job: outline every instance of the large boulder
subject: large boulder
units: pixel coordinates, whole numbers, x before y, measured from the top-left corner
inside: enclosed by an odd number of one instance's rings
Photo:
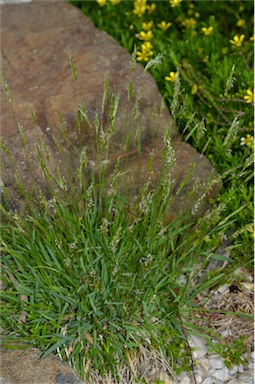
[[[76,8],[68,3],[56,1],[42,1],[17,5],[7,4],[1,5],[2,59],[2,73],[5,83],[5,92],[1,90],[1,134],[4,142],[11,152],[12,158],[5,150],[2,156],[2,180],[10,195],[14,207],[19,207],[20,198],[15,187],[17,171],[25,184],[30,190],[34,184],[44,187],[44,178],[38,156],[45,142],[49,156],[43,158],[52,173],[58,166],[63,174],[71,174],[79,158],[78,153],[85,145],[87,152],[88,166],[96,171],[99,163],[104,159],[107,146],[100,152],[96,144],[101,133],[109,133],[114,125],[110,147],[107,151],[109,159],[116,159],[120,156],[126,159],[131,155],[133,160],[122,162],[126,168],[139,163],[141,179],[147,179],[146,166],[152,149],[156,148],[160,151],[163,147],[163,138],[167,127],[171,129],[171,137],[176,159],[172,172],[173,184],[173,191],[177,191],[192,163],[193,169],[185,189],[178,195],[174,210],[185,206],[189,209],[201,195],[214,195],[220,188],[220,183],[208,184],[213,170],[209,161],[188,144],[181,141],[177,129],[163,103],[155,82],[139,63],[132,67],[131,55],[106,33],[95,28],[91,21]],[[161,165],[158,157],[155,161],[152,172],[152,185],[156,181]],[[108,116],[118,99],[118,109],[114,123]],[[188,199],[188,194],[199,180],[199,192]],[[107,87],[109,82],[109,95],[103,108],[102,103],[104,91]],[[140,135],[142,154],[138,155],[136,139]],[[128,177],[124,184],[128,182],[136,189],[134,177]],[[63,151],[59,151],[56,142],[60,143]],[[10,95],[6,95],[7,83]],[[77,108],[81,111],[77,120]],[[91,124],[87,121],[96,122]]]
[[[41,351],[35,348],[20,348],[23,346],[17,346],[18,349],[12,350],[1,348],[1,363],[0,384],[22,384],[20,383],[28,384],[81,384],[85,382],[82,380],[67,363],[61,362],[56,356],[51,355],[41,360]]]

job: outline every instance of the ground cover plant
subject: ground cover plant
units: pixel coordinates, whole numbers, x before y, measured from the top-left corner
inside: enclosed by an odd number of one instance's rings
[[[253,142],[251,134],[252,108],[252,45],[249,21],[251,5],[246,2],[234,2],[231,8],[222,2],[199,2],[195,3],[177,1],[152,3],[143,1],[129,2],[110,1],[105,3],[82,2],[83,10],[93,18],[99,27],[111,31],[116,39],[133,53],[136,44],[136,56],[154,76],[184,139],[190,142],[209,157],[224,181],[224,190],[216,201],[212,201],[213,210],[200,219],[178,217],[169,224],[164,224],[164,214],[171,204],[171,189],[163,174],[153,194],[149,193],[147,184],[141,187],[139,198],[129,205],[124,196],[118,195],[118,179],[121,172],[117,161],[112,176],[112,187],[109,191],[108,176],[103,168],[99,174],[92,174],[89,181],[86,176],[87,159],[85,150],[81,152],[75,175],[76,183],[70,185],[61,175],[48,173],[43,152],[38,148],[37,156],[49,187],[47,194],[39,191],[41,199],[34,198],[18,178],[19,190],[28,204],[25,214],[8,210],[8,198],[2,206],[2,237],[1,241],[2,263],[1,280],[5,287],[1,294],[2,299],[1,324],[4,330],[2,340],[5,346],[12,347],[15,342],[23,342],[25,346],[38,346],[45,356],[53,352],[72,365],[87,380],[94,383],[107,382],[161,382],[160,370],[172,375],[183,370],[192,368],[187,333],[192,331],[199,335],[202,331],[192,320],[193,314],[202,313],[196,299],[201,294],[226,282],[234,282],[233,272],[239,265],[252,269],[252,160]],[[223,355],[227,352],[228,364],[240,363],[247,348],[243,338],[222,347],[220,334],[203,326],[203,334],[209,341],[213,338],[219,341],[218,351]],[[229,268],[216,270],[200,279],[200,273],[213,258],[229,262]],[[216,252],[228,230],[231,241],[231,260]],[[172,153],[166,132],[163,156],[169,156],[172,163]],[[77,125],[87,114],[78,108]],[[227,23],[223,22],[222,9],[230,13]],[[150,29],[154,39],[140,40],[139,35],[144,38]],[[248,314],[240,313],[242,322],[252,317]],[[245,27],[245,39],[237,31]],[[71,63],[71,70],[75,78],[75,63]],[[144,22],[154,24],[147,31]],[[4,82],[4,88],[8,97],[8,84]],[[164,61],[161,56],[154,60],[158,53],[164,53]],[[109,93],[105,87],[104,101]],[[167,174],[169,159],[165,158]],[[115,115],[110,115],[110,121],[115,121]],[[19,126],[21,141],[24,136]],[[98,121],[90,123],[96,128]],[[3,143],[3,150],[8,151]]]

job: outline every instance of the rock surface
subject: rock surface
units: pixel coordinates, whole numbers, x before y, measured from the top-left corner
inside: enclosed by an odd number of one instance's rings
[[[98,164],[98,151],[95,147],[95,128],[90,129],[87,123],[81,122],[80,131],[77,127],[77,109],[80,105],[86,112],[89,119],[99,121],[105,133],[109,128],[109,102],[102,111],[102,101],[105,74],[109,78],[110,94],[119,94],[119,103],[110,150],[110,157],[117,158],[119,154],[126,158],[126,154],[133,153],[137,128],[140,128],[142,159],[141,177],[144,181],[148,176],[145,169],[151,151],[155,146],[160,150],[163,145],[163,136],[167,126],[171,126],[172,144],[175,150],[176,162],[172,172],[174,189],[176,191],[192,163],[194,167],[189,181],[185,189],[178,197],[172,211],[187,206],[187,195],[198,180],[202,183],[188,205],[188,210],[203,193],[207,196],[216,194],[221,187],[220,182],[216,183],[212,189],[208,188],[208,180],[213,169],[209,161],[188,144],[182,142],[167,110],[162,107],[162,100],[155,82],[148,73],[144,73],[142,66],[138,63],[131,73],[130,68],[131,56],[106,33],[98,30],[80,11],[68,3],[56,1],[23,3],[17,6],[10,4],[1,5],[2,18],[1,22],[2,42],[2,74],[8,85],[11,97],[11,104],[2,90],[1,95],[1,134],[7,146],[11,149],[13,166],[7,155],[3,154],[2,179],[6,188],[10,193],[14,208],[18,207],[20,198],[15,190],[15,183],[13,165],[18,169],[28,188],[32,190],[33,185],[42,185],[44,181],[40,165],[35,156],[43,140],[46,143],[50,158],[45,160],[52,173],[59,166],[62,173],[70,175],[78,158],[73,147],[80,149],[86,145],[88,158],[91,164]],[[23,128],[26,145],[26,154],[23,149],[20,137],[17,132],[17,124]],[[139,99],[139,112],[133,122],[128,117]],[[74,80],[70,66],[70,57],[75,66],[78,80]],[[160,166],[159,161],[155,161],[153,171],[154,183]],[[61,142],[64,149],[61,154],[57,149],[54,138]],[[128,88],[132,81],[133,95],[128,101]],[[132,163],[138,164],[138,155],[132,155]],[[30,160],[33,176],[32,178],[27,164]],[[130,179],[131,188],[136,181]],[[61,133],[65,129],[65,140]],[[33,113],[37,119],[31,118]],[[205,204],[201,210],[207,209]]]
[[[13,350],[1,349],[1,364],[0,383],[3,384],[74,384],[80,384],[84,383],[68,364],[63,363],[56,357],[51,355],[43,359],[40,358],[41,352],[35,348],[30,348],[26,349],[21,349]]]

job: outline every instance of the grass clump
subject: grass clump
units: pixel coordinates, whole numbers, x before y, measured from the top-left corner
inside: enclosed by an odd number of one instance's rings
[[[131,373],[141,379],[150,369],[133,372],[131,362],[142,347],[148,351],[161,352],[166,361],[170,359],[173,364],[188,368],[187,356],[188,348],[181,320],[194,306],[193,299],[202,291],[223,279],[225,274],[221,273],[194,286],[198,278],[196,264],[203,254],[201,262],[204,267],[211,254],[211,249],[204,250],[204,240],[197,240],[197,230],[201,239],[209,235],[219,239],[226,225],[214,225],[209,231],[199,223],[193,228],[182,219],[178,219],[163,227],[163,216],[154,217],[159,210],[157,197],[152,198],[143,214],[137,212],[137,217],[130,222],[130,213],[121,197],[104,200],[96,193],[98,185],[93,182],[79,202],[72,195],[69,200],[60,195],[48,200],[41,196],[41,205],[24,216],[10,212],[3,213],[6,223],[2,227],[2,274],[1,279],[5,286],[2,296],[3,305],[1,314],[5,335],[2,340],[5,346],[11,346],[12,342],[19,341],[28,346],[38,346],[47,355],[51,352],[57,353],[64,360],[69,361],[83,377],[88,377],[92,369],[103,377],[106,372],[111,372],[118,382],[119,378],[117,368],[123,365],[129,366]]]
[[[171,168],[175,160],[167,126],[166,128],[162,158],[161,175],[154,189],[150,190],[150,180],[140,187],[136,198],[119,193],[119,179],[123,172],[117,158],[110,176],[103,165],[96,171],[87,172],[88,160],[85,148],[80,150],[76,166],[69,178],[61,174],[60,170],[53,174],[44,161],[48,154],[46,144],[38,148],[37,159],[42,171],[47,191],[40,191],[39,186],[28,189],[15,169],[19,191],[26,204],[25,211],[15,211],[8,208],[7,189],[3,186],[1,241],[2,264],[1,279],[4,289],[1,293],[2,304],[1,319],[3,330],[2,342],[5,347],[13,347],[18,341],[27,346],[40,347],[44,357],[53,352],[72,365],[83,378],[96,383],[109,374],[117,383],[122,380],[146,382],[155,369],[173,374],[171,365],[175,365],[175,371],[190,368],[189,355],[190,351],[183,319],[189,323],[190,314],[195,308],[194,299],[203,291],[220,283],[225,277],[225,273],[221,271],[201,280],[200,273],[212,258],[218,258],[216,250],[232,219],[221,220],[216,209],[194,223],[194,215],[188,218],[184,215],[166,223],[165,217],[173,202],[171,183]],[[86,112],[79,107],[77,115],[77,128]],[[17,125],[25,154],[27,149],[22,129]],[[117,113],[116,108],[109,108],[109,122],[113,121]],[[98,131],[98,119],[96,115],[94,122],[90,121],[90,129]],[[108,150],[103,150],[102,164],[107,164]],[[97,151],[102,155],[101,140],[97,135]],[[110,148],[111,135],[107,135],[108,139],[105,148]],[[152,167],[153,155],[149,160],[148,171]],[[2,146],[6,153],[12,157],[7,148]],[[105,94],[110,90],[105,82]],[[33,170],[32,164],[28,164],[29,172]],[[56,139],[56,149],[61,145]]]

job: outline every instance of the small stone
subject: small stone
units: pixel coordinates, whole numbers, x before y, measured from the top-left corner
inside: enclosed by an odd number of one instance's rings
[[[221,335],[223,338],[227,338],[229,335],[229,330],[224,330],[221,334]]]
[[[218,369],[212,373],[212,377],[213,377],[218,380],[224,382],[230,379],[230,376],[228,368],[225,367],[221,369]]]
[[[242,285],[241,286],[245,288],[246,290],[250,291],[254,291],[254,283],[244,282],[240,284]]]
[[[200,374],[197,374],[195,375],[196,381],[197,384],[202,384],[203,380],[203,378]]]
[[[234,366],[234,367],[230,369],[229,373],[231,374],[229,375],[235,375],[238,371],[238,366]]]
[[[163,384],[173,384],[173,382],[170,378],[166,373],[161,373],[159,376],[159,380],[163,382],[165,383]]]
[[[244,368],[242,364],[241,363],[238,367],[238,371],[239,373],[243,373],[244,372]]]
[[[229,289],[229,285],[226,284],[222,286],[216,291],[220,294],[222,294],[228,291]]]
[[[191,381],[189,377],[188,376],[184,376],[181,380],[179,384],[191,384]]]
[[[207,358],[203,358],[199,360],[199,364],[198,366],[206,373],[210,370],[211,366],[211,365],[208,359]]]
[[[207,377],[202,383],[203,384],[213,384],[213,381],[211,377]]]
[[[224,367],[224,359],[222,357],[218,356],[211,356],[210,358],[209,356],[209,361],[213,369],[220,369]]]
[[[192,352],[194,360],[195,359],[199,359],[203,357],[208,351],[207,343],[206,342],[204,338],[192,335],[189,336],[189,341],[191,348],[195,348],[196,349]]]

